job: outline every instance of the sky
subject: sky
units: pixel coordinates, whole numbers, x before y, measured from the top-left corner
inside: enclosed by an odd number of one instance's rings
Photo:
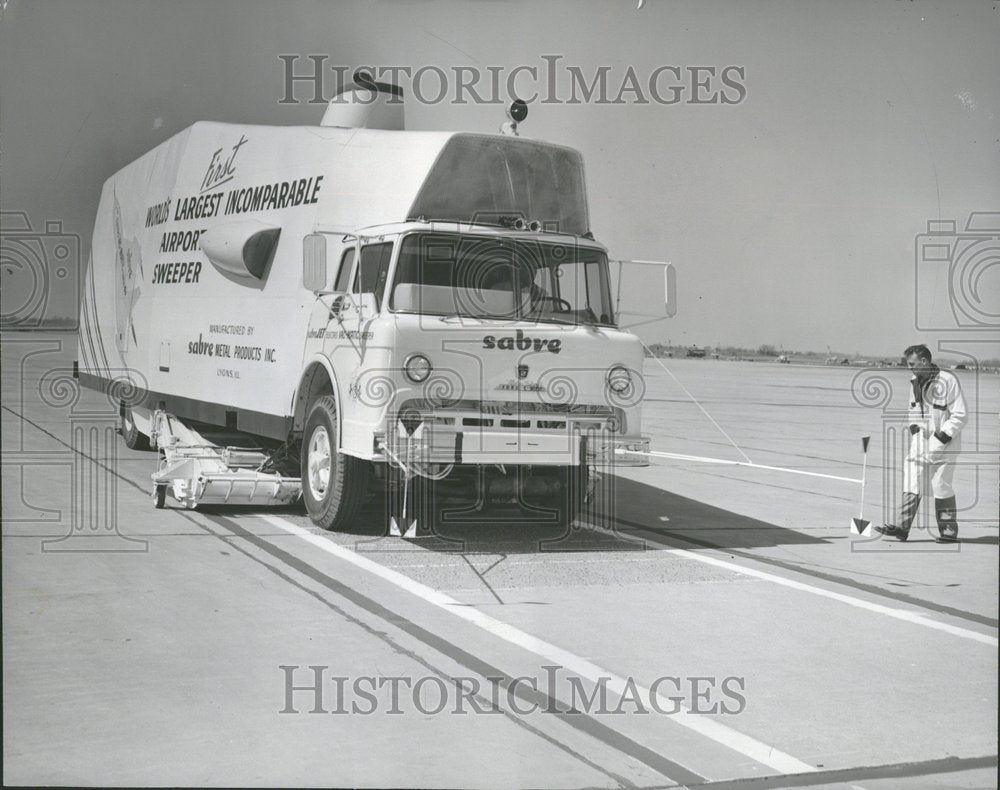
[[[297,103],[280,103],[286,92],[284,55],[299,55],[297,71],[309,68],[308,55],[326,56],[325,66],[438,67],[448,74],[453,99],[455,68],[497,69],[506,76],[519,65],[539,68],[542,80],[522,73],[517,90],[545,89],[546,55],[557,64],[556,98],[567,98],[570,67],[589,78],[606,66],[612,99],[631,67],[642,85],[661,66],[677,67],[686,80],[692,67],[737,68],[742,91],[727,90],[736,103],[695,104],[689,79],[681,101],[640,103],[628,92],[621,103],[532,101],[521,134],[578,148],[585,158],[592,230],[614,258],[670,260],[678,271],[678,312],[674,318],[635,329],[646,342],[825,350],[872,355],[894,355],[907,345],[971,331],[996,340],[996,319],[945,323],[923,333],[915,290],[934,286],[918,240],[930,220],[954,220],[962,230],[971,212],[1000,211],[1000,2],[698,1],[638,0],[531,2],[473,0],[244,1],[0,0],[0,190],[5,257],[24,236],[78,238],[84,262],[103,181],[119,168],[197,120],[274,124],[318,124],[325,108],[309,102],[310,86],[296,86]],[[421,102],[406,96],[407,129],[494,132],[504,120],[504,104],[430,102],[439,83],[426,71]],[[979,314],[1000,314],[1000,226],[976,236]],[[52,315],[75,313],[73,272],[44,307]],[[636,311],[655,310],[656,290],[636,284],[625,295]],[[5,314],[18,291],[3,265]],[[336,83],[331,70],[324,85],[329,95]]]

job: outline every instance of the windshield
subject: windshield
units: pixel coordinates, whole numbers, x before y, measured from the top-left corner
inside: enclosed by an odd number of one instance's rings
[[[490,318],[517,319],[572,324],[614,325],[605,254],[600,250],[578,246],[572,242],[552,243],[543,241],[436,233],[420,233],[404,237],[388,307],[398,312]]]

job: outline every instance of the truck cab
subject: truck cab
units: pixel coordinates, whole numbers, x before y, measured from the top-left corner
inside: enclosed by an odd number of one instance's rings
[[[494,225],[423,220],[371,228],[340,236],[316,234],[305,242],[304,278],[316,287],[316,303],[309,326],[305,359],[333,373],[337,416],[324,426],[342,454],[368,464],[386,465],[410,477],[438,480],[483,468],[512,479],[509,485],[491,484],[514,497],[529,488],[566,496],[567,480],[585,474],[590,467],[621,463],[615,449],[644,449],[648,444],[640,432],[642,346],[636,337],[617,327],[606,250],[592,239],[541,230],[513,216],[498,218]],[[303,410],[303,490],[319,504],[326,489],[320,476],[311,493],[308,470],[325,466],[326,444],[311,442]],[[578,499],[587,485],[576,483]]]

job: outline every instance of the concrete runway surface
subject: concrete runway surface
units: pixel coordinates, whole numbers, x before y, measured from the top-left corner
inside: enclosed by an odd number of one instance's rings
[[[368,535],[381,516],[374,507],[356,534],[328,534],[313,527],[301,509],[153,509],[150,492],[155,453],[128,451],[114,431],[115,414],[101,394],[77,393],[67,378],[76,349],[72,335],[10,333],[3,335],[3,624],[4,776],[7,784],[496,787],[995,787],[997,765],[998,379],[960,373],[972,413],[956,478],[962,543],[938,546],[925,529],[933,517],[925,503],[919,529],[907,543],[852,537],[848,527],[860,504],[857,484],[756,469],[671,461],[619,471],[608,518],[561,534],[527,524],[453,524],[426,541]],[[878,382],[862,387],[857,369],[691,360],[647,360],[645,431],[658,451],[740,460],[722,429],[757,463],[854,478],[861,475],[861,436],[871,434],[864,516],[880,522],[899,485],[892,447],[909,375],[900,369],[869,372],[892,388],[888,412],[879,406]],[[689,399],[678,379],[719,425]]]

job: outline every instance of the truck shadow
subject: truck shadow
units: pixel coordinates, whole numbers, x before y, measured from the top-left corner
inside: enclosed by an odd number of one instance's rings
[[[494,507],[485,512],[462,512],[461,503],[441,502],[435,509],[436,515],[431,533],[414,540],[421,548],[441,552],[474,552],[516,554],[556,552],[628,552],[682,548],[752,549],[779,546],[827,543],[827,538],[783,527],[733,512],[639,482],[618,477],[612,503],[598,501],[569,528],[554,523],[554,514],[543,511],[526,511],[513,505]],[[380,505],[374,504],[363,512],[357,529],[351,534],[366,535],[376,540],[385,535],[385,528],[369,529],[366,525],[385,524],[387,519]]]

